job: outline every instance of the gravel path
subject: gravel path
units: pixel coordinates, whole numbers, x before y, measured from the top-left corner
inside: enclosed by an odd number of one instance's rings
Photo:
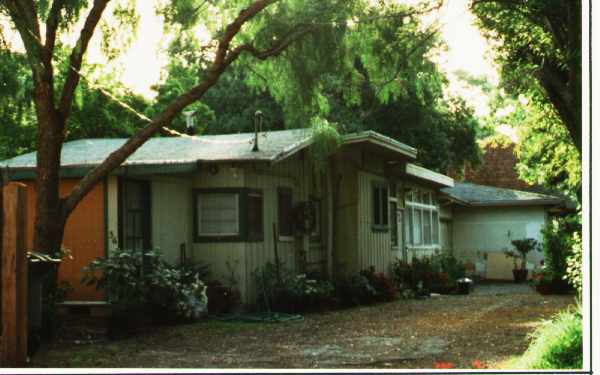
[[[132,339],[89,345],[62,345],[48,349],[35,356],[31,366],[48,367],[158,367],[213,368],[431,368],[445,364],[458,368],[497,367],[511,357],[522,354],[528,345],[528,335],[542,319],[546,319],[573,303],[573,296],[541,296],[530,289],[504,285],[481,285],[469,296],[441,296],[424,300],[401,300],[390,303],[308,315],[300,322],[272,324],[258,323],[229,323],[210,321],[172,327],[160,327],[147,334]]]

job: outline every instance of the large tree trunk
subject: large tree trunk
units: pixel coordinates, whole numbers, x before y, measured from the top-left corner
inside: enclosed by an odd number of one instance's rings
[[[64,231],[64,225],[66,221],[66,216],[63,211],[59,193],[60,175],[60,158],[62,146],[64,139],[64,122],[58,112],[53,106],[52,99],[51,85],[41,82],[36,85],[35,94],[36,107],[38,122],[37,151],[36,189],[37,193],[36,200],[36,211],[33,249],[40,252],[51,253],[60,250]]]

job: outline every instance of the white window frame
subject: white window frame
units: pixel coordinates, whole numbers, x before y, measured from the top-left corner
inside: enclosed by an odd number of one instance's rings
[[[432,192],[430,191],[414,188],[406,193],[405,204],[406,212],[412,212],[412,221],[407,220],[410,233],[406,236],[405,241],[406,245],[412,248],[429,249],[440,249],[441,245],[441,238],[439,221],[440,217],[439,206],[436,201]],[[421,243],[415,245],[415,231],[416,215],[417,209],[421,214],[420,228],[421,230]],[[425,220],[424,218],[428,213],[430,221],[430,232],[431,244],[425,244]],[[437,212],[438,219],[437,230],[437,243],[434,243],[434,228],[436,227],[433,222],[434,218],[433,212]],[[422,203],[422,196],[426,196],[430,204]]]
[[[240,206],[239,208],[240,195],[239,193],[219,192],[199,192],[197,199],[197,203],[198,202],[196,206],[198,222],[196,223],[197,227],[197,232],[198,236],[207,237],[240,236]],[[203,195],[230,195],[234,197],[235,201],[236,215],[235,213],[236,226],[237,232],[221,232],[217,233],[205,232],[202,231],[202,211],[199,203]]]

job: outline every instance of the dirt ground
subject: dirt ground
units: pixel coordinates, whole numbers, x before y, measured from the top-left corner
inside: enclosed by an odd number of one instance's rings
[[[574,302],[573,296],[541,296],[526,286],[516,288],[508,285],[478,286],[475,292],[467,296],[442,296],[421,300],[403,300],[382,304],[308,315],[300,322],[278,323],[234,323],[214,321],[205,321],[193,324],[157,328],[150,333],[126,340],[83,345],[63,344],[44,349],[33,358],[30,367],[105,367],[230,368],[476,368],[480,367],[495,368],[506,367],[510,359],[523,353],[529,342],[528,336],[538,324]]]

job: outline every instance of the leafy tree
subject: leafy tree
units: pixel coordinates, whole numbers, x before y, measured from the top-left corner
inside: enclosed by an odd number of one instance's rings
[[[504,87],[515,96],[525,94],[546,112],[550,107],[554,110],[559,121],[551,126],[565,126],[571,139],[581,158],[582,137],[581,128],[581,0],[472,0],[472,9],[478,20],[478,25],[487,39],[495,42],[496,60],[501,67],[501,74]]]
[[[111,47],[127,45],[138,21],[133,0],[117,1],[112,10],[115,23],[101,22],[110,0],[95,0],[90,4],[83,0],[18,0],[5,0],[0,3],[0,13],[8,17],[22,42],[30,69],[37,126],[37,193],[34,250],[49,251],[60,247],[67,218],[80,201],[98,182],[119,165],[148,139],[167,126],[188,106],[198,101],[216,84],[223,73],[241,57],[248,65],[252,61],[265,61],[278,56],[285,57],[286,64],[279,64],[278,72],[287,72],[294,94],[288,98],[298,98],[300,104],[312,103],[320,75],[336,69],[344,50],[340,42],[348,30],[348,20],[354,21],[354,14],[372,7],[368,1],[268,0],[241,1],[171,0],[161,10],[168,28],[178,31],[179,38],[201,21],[214,39],[204,49],[196,80],[160,110],[142,127],[138,128],[129,140],[81,179],[71,192],[64,198],[59,197],[59,176],[61,148],[69,128],[77,89],[80,82],[80,73],[90,40],[98,27],[108,30],[103,33],[105,53],[112,59],[117,53]],[[67,62],[63,64],[56,53],[61,42],[60,35],[68,32],[81,19],[84,23],[74,46],[70,47]],[[424,10],[419,9],[388,16],[402,18]],[[63,83],[57,79],[57,71],[62,71],[65,77]]]
[[[419,162],[428,167],[444,172],[450,167],[460,167],[466,162],[477,163],[479,151],[475,142],[478,126],[472,111],[462,100],[445,98],[443,91],[447,79],[427,56],[442,46],[437,25],[424,28],[417,17],[391,17],[397,14],[410,12],[410,8],[393,3],[374,8],[366,8],[360,17],[362,21],[353,25],[340,41],[345,51],[332,72],[316,75],[288,66],[293,63],[287,57],[259,64],[243,61],[224,74],[218,84],[197,103],[197,117],[201,125],[199,131],[206,133],[252,131],[252,114],[258,109],[265,113],[265,129],[276,129],[306,126],[315,115],[337,123],[342,132],[373,129],[419,148]],[[200,63],[188,63],[203,60],[197,57],[191,59],[190,54],[201,54],[199,41],[190,34],[169,46],[170,58],[164,83],[156,87],[160,102],[166,102],[197,75]],[[298,92],[297,83],[307,79],[315,80],[313,94],[305,98],[291,94]],[[173,127],[183,128],[183,119]]]

